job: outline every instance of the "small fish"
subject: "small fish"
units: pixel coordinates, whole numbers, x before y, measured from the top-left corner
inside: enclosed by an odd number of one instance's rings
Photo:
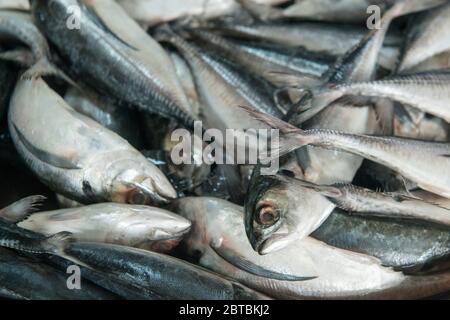
[[[359,187],[349,184],[319,185],[304,181],[297,180],[297,183],[301,184],[305,187],[316,191],[330,200],[338,207],[351,213],[360,214],[364,216],[371,216],[393,218],[408,219],[429,222],[444,226],[450,226],[450,210],[427,202],[413,196],[396,193],[390,193],[376,192],[369,189]],[[284,177],[282,178],[292,182],[293,178]]]
[[[328,130],[310,130],[304,131],[268,115],[246,108],[255,118],[274,128],[279,129],[282,134],[278,150],[274,152],[280,156],[307,145],[311,145],[328,148],[332,148],[359,155],[365,158],[383,165],[397,171],[405,177],[417,183],[419,187],[445,197],[450,197],[450,182],[449,178],[450,168],[450,147],[449,143],[430,142],[394,137],[386,137],[350,134]]]
[[[35,196],[21,200],[22,206],[14,204],[15,208],[15,215],[7,212],[12,210],[7,208],[0,211],[0,217],[5,218],[22,228],[49,236],[63,231],[70,232],[76,240],[86,242],[110,243],[160,251],[169,251],[176,246],[181,238],[190,229],[190,222],[166,210],[154,207],[113,203],[103,203],[74,208],[35,213],[31,214],[31,210],[35,211],[35,203],[41,199]],[[26,210],[20,210],[21,215],[17,213],[23,206]],[[28,205],[31,200],[34,205]]]
[[[166,299],[232,300],[241,299],[268,299],[268,297],[256,291],[250,289],[236,282],[220,276],[205,269],[179,259],[166,255],[148,251],[116,245],[87,243],[75,243],[65,249],[66,254],[83,262],[91,268],[113,275],[120,281],[124,281],[153,296],[158,295]]]
[[[153,39],[114,1],[103,1],[55,0],[49,5],[40,1],[32,0],[32,12],[37,24],[59,51],[70,63],[73,67],[72,72],[99,90],[128,105],[137,107],[144,111],[175,119],[188,127],[192,127],[194,120],[191,108],[177,77],[172,63],[169,57],[162,47]],[[75,6],[80,8],[79,24],[84,27],[71,29],[65,24],[71,19],[70,8]]]
[[[388,1],[378,0],[342,0],[338,1],[332,0],[301,0],[291,1],[292,4],[288,5],[284,4],[282,8],[271,7],[267,4],[254,4],[255,0],[239,0],[245,4],[245,8],[251,10],[254,15],[261,19],[269,20],[292,19],[309,20],[329,22],[335,22],[360,24],[366,22],[369,15],[367,11],[369,7],[375,5],[382,10],[387,3],[393,2],[392,0]]]
[[[106,97],[101,96],[92,90],[83,87],[82,93],[79,89],[71,87],[67,91],[64,96],[65,101],[76,111],[91,118],[110,130],[118,134],[136,148],[140,148],[142,143],[138,126],[130,125],[130,123],[137,123],[139,118],[137,113],[133,111],[118,107]]]
[[[40,180],[57,192],[83,203],[108,202],[116,202],[138,204],[165,203],[176,197],[176,192],[163,174],[141,154],[122,138],[102,126],[93,120],[76,112],[54,91],[39,77],[38,79],[22,79],[18,82],[11,100],[8,120],[10,132],[17,150]]]
[[[222,130],[229,129],[240,129],[255,128],[255,123],[246,118],[238,108],[241,104],[253,106],[259,110],[265,112],[281,117],[282,113],[277,108],[272,100],[272,96],[266,92],[256,80],[243,76],[241,71],[224,62],[213,55],[205,53],[197,46],[188,42],[169,28],[165,26],[156,31],[155,37],[159,40],[170,43],[177,48],[189,64],[193,73],[200,100],[204,102],[202,108],[201,113],[210,127]]]
[[[239,24],[212,24],[209,28],[221,34],[247,40],[278,44],[290,47],[301,47],[310,52],[314,52],[324,54],[331,56],[340,56],[344,54],[359,43],[366,35],[368,29],[357,26],[345,24],[338,24],[302,21],[302,22],[278,23],[254,23],[249,25]],[[387,48],[401,45],[401,38],[399,34],[395,32],[387,35],[384,47],[381,53],[382,65],[388,64],[392,65],[392,58],[394,58],[390,49],[386,50]]]
[[[332,102],[345,96],[359,96],[377,98],[387,98],[413,107],[425,112],[441,118],[450,123],[450,108],[448,108],[450,97],[450,72],[446,70],[438,70],[406,75],[398,75],[379,80],[364,82],[343,83],[318,89],[312,92],[313,98],[300,102],[302,111],[295,119],[299,123],[306,121],[325,108]]]
[[[408,274],[431,274],[449,269],[447,263],[450,252],[450,239],[448,229],[435,225],[419,223],[409,220],[397,220],[357,215],[353,215],[336,208],[326,221],[310,236],[331,246],[376,257],[381,260],[383,266],[390,267]]]
[[[218,53],[227,58],[235,61],[247,67],[249,71],[261,76],[271,83],[276,86],[283,86],[288,84],[303,85],[311,86],[320,83],[320,78],[328,70],[328,64],[322,60],[312,56],[312,54],[307,55],[301,52],[294,52],[267,46],[265,47],[247,43],[241,43],[226,39],[207,30],[193,29],[188,32],[195,37],[208,45]]]
[[[153,26],[162,23],[185,18],[210,19],[234,13],[239,7],[234,0],[209,0],[205,2],[204,0],[192,0],[188,1],[180,0],[154,0],[150,1],[144,0],[119,0],[118,2],[127,12],[131,17],[146,27]]]
[[[246,239],[244,227],[242,223],[243,215],[242,207],[218,198],[191,197],[175,200],[173,210],[192,221],[192,232],[183,240],[188,254],[198,259],[201,265],[243,283],[248,286],[275,298],[284,299],[403,299],[425,297],[438,292],[447,292],[450,286],[450,276],[449,272],[426,276],[408,276],[383,266],[379,259],[363,254],[337,248],[308,237],[270,255],[260,255],[254,251]],[[305,281],[283,281],[256,275],[244,270],[241,265],[237,265],[224,258],[235,256],[246,262],[244,266],[255,265],[265,269],[284,273],[315,276],[315,278]],[[337,224],[333,234],[345,237],[352,232],[351,225],[342,231]],[[385,235],[394,242],[398,234],[391,236]],[[373,234],[369,239],[375,240],[378,234]],[[360,229],[364,229],[364,222],[360,222]],[[401,230],[398,226],[395,230]],[[422,237],[426,238],[425,232]]]

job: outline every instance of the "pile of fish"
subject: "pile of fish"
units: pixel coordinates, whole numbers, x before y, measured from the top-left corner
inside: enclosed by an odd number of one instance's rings
[[[0,225],[0,298],[15,299],[400,299],[446,298],[450,290],[450,1],[444,0],[164,0],[0,0],[0,170],[1,178]],[[200,135],[208,128],[224,134],[229,129],[276,129],[280,140],[254,163],[236,164],[199,161],[179,163],[172,158],[178,146],[170,137],[177,128],[195,140],[197,120],[203,124]],[[201,158],[210,140],[204,138],[188,157]],[[270,176],[263,173],[266,162],[277,160],[280,168]]]

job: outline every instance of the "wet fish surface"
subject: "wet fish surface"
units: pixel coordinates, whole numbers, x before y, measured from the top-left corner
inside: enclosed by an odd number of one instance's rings
[[[32,11],[38,25],[58,48],[60,52],[76,66],[75,71],[81,77],[86,79],[97,88],[115,95],[116,99],[127,102],[141,109],[176,119],[190,128],[194,124],[190,106],[179,82],[175,75],[175,71],[170,59],[160,45],[142,30],[123,10],[119,5],[114,2],[91,1],[85,2],[74,0],[57,0],[48,6],[40,1],[32,1]],[[70,17],[68,9],[72,5],[80,8],[80,23],[84,27],[72,30],[67,28],[66,23]],[[104,69],[105,64],[114,69],[108,71]]]
[[[16,147],[29,166],[40,179],[54,190],[82,203],[88,203],[106,201],[125,202],[138,204],[167,202],[168,200],[176,197],[176,193],[165,176],[160,171],[135,149],[116,134],[106,129],[96,122],[76,112],[53,90],[41,78],[36,79],[22,79],[17,85],[10,103],[9,120],[9,127]],[[42,108],[47,108],[45,113]]]

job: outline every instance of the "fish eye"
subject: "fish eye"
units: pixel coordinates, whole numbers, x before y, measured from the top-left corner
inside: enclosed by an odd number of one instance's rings
[[[268,205],[262,205],[258,210],[258,212],[256,218],[256,222],[261,225],[266,227],[271,226],[277,222],[279,220],[280,216],[280,210],[273,207],[274,206]]]
[[[130,190],[127,195],[127,203],[131,204],[142,205],[148,203],[148,197],[140,190],[135,188],[135,189]]]

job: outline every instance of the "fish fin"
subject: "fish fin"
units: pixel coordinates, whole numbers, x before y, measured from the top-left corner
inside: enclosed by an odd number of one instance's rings
[[[86,2],[82,4],[84,11],[94,23],[106,33],[110,35],[124,45],[129,48],[135,51],[139,51],[139,50],[122,39],[110,29],[105,21],[104,22],[100,15],[98,11],[95,6],[88,5]]]
[[[279,130],[282,134],[277,141],[275,141],[270,150],[270,157],[264,150],[260,150],[260,154],[259,158],[262,163],[269,163],[273,160],[291,152],[303,146],[310,144],[311,142],[307,135],[303,135],[303,130],[300,129],[280,119],[270,115],[262,113],[250,107],[244,106],[240,107],[250,114],[254,119],[263,123],[274,129]]]
[[[56,76],[62,79],[72,86],[80,90],[81,92],[81,88],[61,70],[51,63],[47,58],[43,58],[35,63],[32,67],[22,74],[21,78],[30,80],[31,79],[35,79],[44,76]]]
[[[57,233],[48,237],[41,241],[41,246],[42,250],[46,253],[56,255],[63,258],[73,262],[78,265],[92,269],[92,268],[83,262],[82,262],[76,258],[69,255],[64,251],[71,243],[75,242],[75,237],[74,239],[72,232],[63,231],[58,233]]]
[[[13,49],[15,50],[10,50],[0,53],[0,60],[10,61],[16,63],[21,66],[30,67],[32,66],[35,60],[35,59],[31,51],[27,49]]]
[[[262,122],[272,128],[280,130],[281,133],[286,134],[296,132],[301,132],[302,130],[280,119],[275,117],[268,114],[262,113],[253,108],[246,106],[241,106],[239,107],[243,109],[248,113],[256,120]]]
[[[13,126],[16,132],[19,139],[26,149],[37,158],[41,161],[58,168],[71,170],[82,169],[76,163],[69,159],[52,154],[46,151],[40,149],[32,145],[32,143],[28,141],[24,135],[18,129],[14,123]]]
[[[73,234],[71,232],[63,231],[61,232],[60,232],[45,238],[41,243],[41,247],[45,252],[58,255],[65,250],[66,247],[69,243],[74,242]]]
[[[281,273],[269,270],[255,264],[230,250],[225,250],[220,246],[218,247],[210,244],[210,246],[216,254],[217,254],[226,261],[236,267],[254,275],[261,277],[273,279],[283,281],[302,281],[311,280],[317,278],[316,276],[305,277],[286,274]]]
[[[29,217],[30,214],[37,211],[42,204],[43,201],[45,201],[46,197],[41,195],[34,195],[19,200],[15,202],[7,207],[0,210],[0,218],[12,223],[17,223],[22,221]]]

